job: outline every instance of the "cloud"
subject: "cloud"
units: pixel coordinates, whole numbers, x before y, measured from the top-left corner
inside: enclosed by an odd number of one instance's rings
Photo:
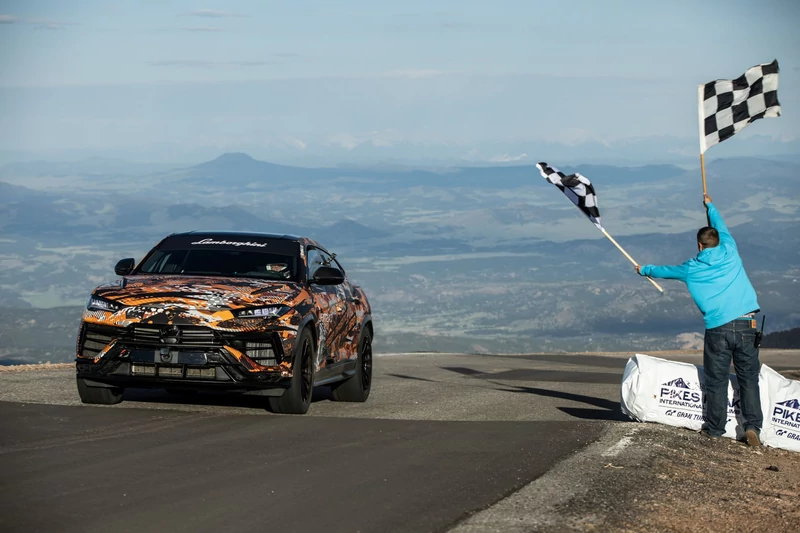
[[[300,139],[290,136],[286,136],[281,139],[285,144],[293,148],[303,150],[307,148],[308,144]]]
[[[362,140],[350,134],[344,133],[336,134],[328,137],[325,142],[326,145],[332,145],[341,147],[350,150],[356,147],[361,144]]]
[[[149,66],[162,67],[187,68],[204,68],[247,67],[254,67],[268,65],[272,62],[264,61],[221,61],[199,60],[185,60],[163,60],[150,62]]]
[[[327,146],[336,146],[351,150],[363,144],[370,145],[374,147],[387,148],[410,141],[405,135],[396,129],[379,130],[371,131],[358,135],[347,133],[340,133],[328,136],[322,143]]]
[[[38,30],[60,30],[70,26],[78,25],[79,23],[59,21],[48,19],[21,19],[15,16],[6,14],[0,14],[0,24],[14,24],[18,23],[22,24],[31,25]]]
[[[188,12],[187,15],[200,17],[211,18],[239,17],[245,17],[246,15],[242,13],[239,13],[224,11],[209,9],[199,9]]]
[[[494,162],[513,162],[520,161],[528,157],[526,153],[523,153],[516,156],[512,156],[508,154],[504,154],[493,157],[488,160]]]

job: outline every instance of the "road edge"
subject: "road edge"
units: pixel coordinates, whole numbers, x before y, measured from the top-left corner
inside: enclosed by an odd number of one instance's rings
[[[546,473],[522,488],[488,507],[465,517],[448,529],[446,533],[480,533],[554,531],[585,531],[601,525],[605,522],[605,516],[599,508],[582,508],[580,513],[566,513],[569,501],[578,500],[597,488],[609,470],[625,468],[618,464],[623,455],[625,464],[643,464],[649,455],[647,449],[627,447],[633,437],[643,426],[634,422],[614,422],[608,424],[598,439],[557,464]]]

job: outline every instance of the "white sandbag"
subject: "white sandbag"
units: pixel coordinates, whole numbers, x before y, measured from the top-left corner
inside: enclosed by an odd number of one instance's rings
[[[705,409],[703,389],[704,383],[704,375],[702,366],[663,359],[642,354],[637,354],[630,358],[624,371],[621,388],[621,409],[625,414],[638,421],[660,423],[699,431],[704,423]],[[741,426],[737,380],[735,375],[731,373],[728,388],[728,419],[724,436],[731,438],[740,438],[744,435]]]
[[[762,409],[764,418],[764,426],[761,432],[761,440],[764,445],[794,451],[800,451],[800,382],[786,378],[767,366],[762,365],[760,373],[760,389]]]

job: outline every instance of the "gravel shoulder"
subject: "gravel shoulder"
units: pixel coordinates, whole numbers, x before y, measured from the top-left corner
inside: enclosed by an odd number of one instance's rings
[[[649,424],[635,435],[633,445],[650,450],[650,456],[640,465],[631,468],[647,469],[644,481],[631,488],[626,505],[619,505],[606,524],[613,530],[636,532],[677,532],[708,533],[722,531],[761,531],[784,532],[797,531],[800,520],[800,453],[765,447],[754,449],[731,439],[707,439],[692,431]]]
[[[566,533],[594,531],[632,533],[715,533],[721,531],[753,531],[796,532],[800,516],[800,453],[771,448],[753,449],[731,439],[709,440],[693,431],[649,423],[619,423],[611,426],[597,442],[558,464],[545,475],[500,502],[467,518],[455,526],[449,533]]]

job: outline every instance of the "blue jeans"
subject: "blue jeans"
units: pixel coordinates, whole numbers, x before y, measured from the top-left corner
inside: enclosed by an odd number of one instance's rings
[[[724,435],[728,414],[728,388],[731,359],[733,362],[739,386],[740,405],[744,430],[753,429],[759,434],[763,422],[759,386],[759,350],[755,345],[756,328],[752,327],[753,321],[737,319],[726,324],[705,331],[704,348],[704,360],[706,411],[706,428],[709,434],[719,436]]]

